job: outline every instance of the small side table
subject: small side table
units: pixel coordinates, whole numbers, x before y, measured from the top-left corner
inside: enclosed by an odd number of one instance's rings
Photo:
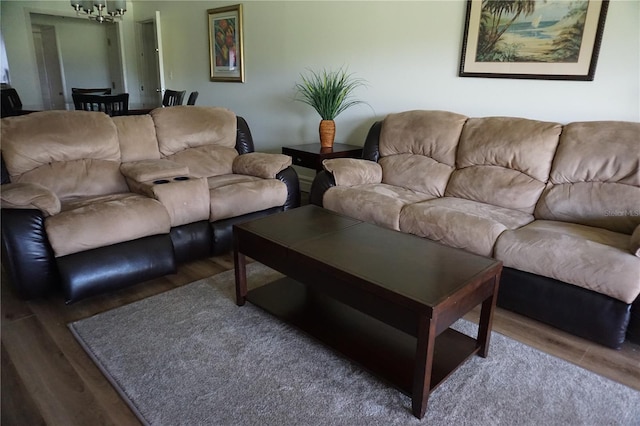
[[[321,148],[320,143],[313,143],[293,146],[282,147],[282,154],[291,156],[293,165],[312,169],[318,172],[323,170],[322,161],[326,159],[339,158],[361,158],[363,149],[359,146],[335,143],[332,148]]]

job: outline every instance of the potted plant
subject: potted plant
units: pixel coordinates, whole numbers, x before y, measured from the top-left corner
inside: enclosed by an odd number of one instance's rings
[[[365,80],[356,77],[341,68],[334,71],[328,71],[324,69],[320,72],[311,71],[306,75],[301,75],[301,82],[295,84],[297,95],[296,99],[313,107],[321,117],[320,128],[319,127],[321,147],[328,148],[333,146],[335,135],[335,124],[334,119],[341,113],[352,106],[365,102],[353,98],[353,93],[356,88],[365,85]]]

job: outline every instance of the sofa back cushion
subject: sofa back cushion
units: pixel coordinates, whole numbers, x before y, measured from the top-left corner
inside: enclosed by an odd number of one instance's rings
[[[234,148],[224,147],[216,145],[205,145],[203,146],[186,149],[175,154],[164,157],[167,159],[183,165],[187,165],[191,176],[208,178],[209,177],[231,174],[234,160],[239,154]]]
[[[150,112],[155,125],[160,152],[163,157],[188,166],[191,175],[198,177],[209,177],[232,173],[233,160],[239,154],[235,149],[237,130],[237,120],[235,114],[228,109],[216,107],[177,106],[157,109]]]
[[[120,145],[122,163],[128,162],[160,159],[160,153],[153,120],[150,115],[119,116],[113,117],[112,119],[116,126]]]
[[[160,151],[163,156],[168,156],[187,149],[208,145],[215,145],[234,149],[236,143],[237,123],[235,114],[228,109],[216,107],[182,106],[159,108],[150,112],[154,122]]]
[[[577,122],[566,125],[563,131],[550,175],[550,185],[543,194],[535,212],[536,218],[563,221],[604,228],[612,231],[631,234],[640,223],[640,123],[628,122],[602,121],[598,122]]]
[[[388,115],[383,122],[380,137],[379,146],[380,158],[379,163],[382,167],[383,173],[382,182],[437,197],[443,195],[447,183],[455,165],[456,149],[462,129],[467,117],[462,115],[443,111],[423,111],[417,110]]]
[[[104,195],[128,191],[124,177],[119,172],[120,160],[121,156],[116,127],[110,117],[103,113],[82,111],[43,111],[22,116],[3,119],[1,128],[2,152],[12,182],[36,183],[45,186],[57,195],[61,201],[82,197]]]
[[[562,128],[560,124],[519,118],[501,117],[471,118],[466,122],[462,132],[456,158],[456,169],[453,173],[446,189],[446,196],[458,197],[521,211],[532,215],[539,198],[546,185]]]

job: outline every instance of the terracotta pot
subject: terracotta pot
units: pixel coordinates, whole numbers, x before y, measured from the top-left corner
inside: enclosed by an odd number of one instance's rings
[[[321,120],[319,128],[320,142],[322,148],[329,148],[333,147],[335,136],[335,122],[332,120]]]

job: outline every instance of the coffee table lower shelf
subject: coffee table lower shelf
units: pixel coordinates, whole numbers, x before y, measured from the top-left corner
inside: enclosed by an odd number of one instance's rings
[[[417,338],[382,322],[326,295],[294,280],[286,277],[247,292],[247,300],[286,322],[298,328],[347,357],[406,394],[412,396],[414,376]],[[436,337],[430,392],[434,389],[471,356],[478,353],[480,346],[475,339],[450,328]]]

